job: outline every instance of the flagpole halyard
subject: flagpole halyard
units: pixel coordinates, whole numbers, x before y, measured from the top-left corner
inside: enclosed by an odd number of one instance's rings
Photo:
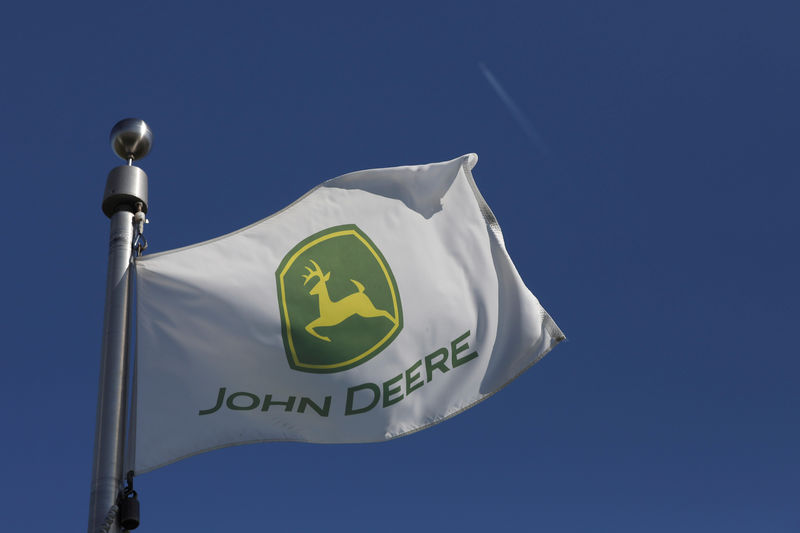
[[[143,170],[131,164],[146,155],[152,145],[152,134],[143,120],[126,118],[115,125],[110,135],[113,150],[128,164],[112,169],[108,176],[101,209],[110,219],[110,233],[107,281],[93,464],[91,485],[88,533],[100,532],[119,533],[120,526],[116,508],[122,483],[127,402],[131,281],[130,276],[134,234],[134,213],[140,211],[147,212],[147,177]]]

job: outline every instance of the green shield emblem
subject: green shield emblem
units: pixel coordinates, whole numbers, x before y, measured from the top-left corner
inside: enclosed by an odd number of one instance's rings
[[[318,373],[330,373],[350,369],[369,360],[390,344],[402,329],[402,311],[398,289],[391,269],[377,246],[356,225],[344,225],[330,228],[314,234],[296,245],[283,259],[276,272],[276,276],[284,346],[290,367],[299,371]]]

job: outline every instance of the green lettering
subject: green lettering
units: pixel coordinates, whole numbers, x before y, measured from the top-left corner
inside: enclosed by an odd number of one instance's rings
[[[209,409],[205,410],[200,410],[198,415],[206,415],[211,414],[219,410],[223,403],[224,397],[226,390],[225,386],[219,389],[218,395],[215,406]]]
[[[470,331],[468,331],[456,339],[451,343],[452,363],[453,369],[479,356],[478,355],[477,350],[459,359],[458,354],[463,352],[469,349],[469,344],[465,343],[461,346],[457,346],[459,342],[463,341],[470,335]]]
[[[270,406],[277,405],[283,405],[286,412],[291,412],[295,402],[296,398],[295,396],[289,396],[287,402],[276,401],[272,401],[272,394],[267,394],[264,398],[263,408],[260,410],[265,411],[269,411]]]
[[[446,373],[450,369],[446,366],[446,362],[448,355],[448,351],[444,348],[440,348],[440,349],[430,354],[425,357],[425,362],[427,382],[431,381],[434,369],[439,369],[442,373]],[[432,362],[436,357],[440,358],[438,362]]]
[[[350,415],[363,413],[370,410],[376,406],[380,398],[380,388],[374,383],[367,382],[363,384],[348,388],[345,415]],[[355,409],[353,406],[354,404],[355,393],[359,391],[368,390],[372,392],[373,396],[372,401],[365,407]]]
[[[413,373],[416,369],[420,367],[422,363],[422,360],[418,360],[410,367],[405,371],[406,395],[407,397],[410,393],[424,385],[424,380],[414,385],[414,382],[421,379],[421,375],[419,372]]]
[[[323,407],[321,408],[314,402],[310,399],[306,397],[301,397],[298,408],[298,413],[304,413],[306,406],[309,406],[321,416],[326,417],[329,415],[330,406],[332,397],[327,395],[325,398]]]
[[[245,392],[237,392],[230,395],[227,400],[227,407],[232,410],[250,410],[254,409],[259,406],[260,401],[259,397],[254,394]],[[244,397],[249,399],[250,401],[249,405],[236,405],[234,400],[239,397]]]
[[[402,373],[383,383],[383,408],[387,407],[396,403],[403,399],[402,390],[400,386],[394,388],[390,387],[402,379],[403,374]],[[398,397],[392,398],[390,396],[399,392],[400,394]]]

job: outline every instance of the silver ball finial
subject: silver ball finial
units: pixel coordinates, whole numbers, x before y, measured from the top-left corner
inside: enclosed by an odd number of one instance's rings
[[[110,133],[110,139],[112,148],[117,155],[124,160],[129,162],[141,159],[147,155],[152,147],[153,137],[151,130],[143,120],[134,118],[126,118],[115,124]]]

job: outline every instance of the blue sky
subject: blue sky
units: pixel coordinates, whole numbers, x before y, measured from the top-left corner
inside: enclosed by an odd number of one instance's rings
[[[285,531],[531,530],[548,531],[800,531],[797,490],[800,477],[799,354],[791,333],[798,320],[798,174],[800,42],[796,27],[800,8],[793,2],[572,2],[299,3],[159,2],[72,4],[45,2],[7,6],[0,23],[3,117],[0,170],[5,187],[3,249],[4,309],[0,382],[6,463],[0,497],[6,529],[86,528],[105,282],[108,222],[99,208],[106,175],[118,163],[106,138],[115,121],[133,115],[147,120],[156,136],[152,153],[139,164],[150,176],[149,252],[162,251],[222,235],[276,212],[324,179],[359,169],[447,160],[472,151],[480,155],[474,177],[502,226],[509,251],[524,279],[569,338],[540,363],[488,401],[432,429],[384,444],[323,446],[286,443],[237,447],[198,456],[137,478],[144,531],[280,530]]]

